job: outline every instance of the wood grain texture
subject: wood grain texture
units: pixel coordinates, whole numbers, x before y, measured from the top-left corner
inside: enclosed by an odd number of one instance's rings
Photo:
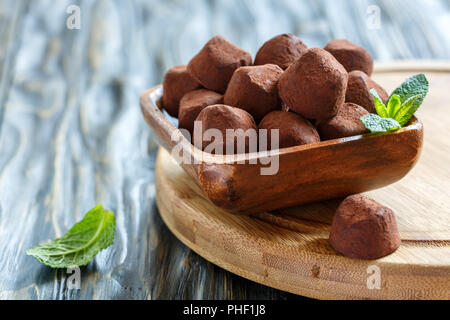
[[[389,135],[361,135],[324,141],[312,144],[291,147],[264,152],[230,155],[212,155],[194,147],[169,120],[160,109],[162,94],[162,86],[157,86],[143,92],[140,102],[143,115],[153,132],[167,151],[177,157],[181,166],[201,188],[214,204],[232,213],[247,214],[275,210],[292,206],[342,197],[383,187],[402,179],[413,167],[419,158],[423,142],[423,125],[417,118],[413,117],[407,126]],[[271,172],[264,174],[264,170]]]
[[[385,188],[365,193],[370,197],[395,210],[403,245],[394,253],[378,260],[360,260],[346,258],[332,249],[328,241],[331,221],[339,200],[328,201],[255,214],[251,216],[234,215],[214,205],[195,181],[175,161],[166,150],[160,148],[156,164],[156,196],[161,215],[171,231],[185,244],[210,261],[232,272],[257,282],[290,292],[314,298],[329,299],[450,299],[450,197],[448,193],[450,186],[450,173],[444,164],[450,161],[450,147],[447,140],[440,137],[450,134],[450,119],[437,118],[435,114],[445,114],[446,103],[444,99],[446,90],[450,85],[450,69],[448,64],[441,64],[439,71],[424,70],[433,88],[420,110],[421,116],[429,129],[425,141],[424,157],[406,178]],[[399,84],[409,74],[403,69],[395,73],[395,66],[391,65],[388,72],[377,72],[375,76],[378,82],[389,86]],[[367,289],[367,268],[373,265],[380,267],[382,283],[380,291]]]
[[[164,221],[172,232],[184,243],[203,257],[227,270],[254,281],[279,289],[305,296],[322,299],[450,299],[450,237],[443,241],[435,241],[433,226],[426,231],[430,238],[426,240],[405,241],[395,253],[380,259],[372,260],[361,260],[347,258],[338,253],[328,243],[330,224],[319,220],[333,215],[334,206],[329,203],[296,207],[284,212],[263,213],[252,216],[234,215],[214,205],[200,188],[172,158],[165,149],[160,148],[156,164],[157,205]],[[408,220],[409,224],[399,223],[400,235],[416,227],[426,229],[427,225],[419,222],[425,215],[409,204],[409,212],[401,211],[396,215]],[[375,265],[380,268],[381,286],[380,290],[368,289],[367,282],[369,277],[368,268]],[[450,223],[450,216],[440,215],[443,225]],[[403,196],[400,188],[392,191],[399,199]]]
[[[333,38],[347,38],[368,48],[377,60],[408,59],[450,59],[450,44],[448,31],[449,1],[405,0],[256,1],[236,0],[217,1],[97,0],[16,0],[0,2],[0,299],[212,299],[254,298],[271,299],[290,299],[299,297],[248,281],[216,267],[194,253],[175,238],[162,222],[155,207],[154,164],[157,145],[139,110],[139,96],[145,89],[160,83],[164,72],[174,65],[186,63],[213,34],[220,34],[254,54],[264,41],[279,33],[293,32],[309,46],[323,46]],[[26,249],[62,234],[98,202],[116,213],[117,235],[114,246],[99,254],[82,272],[81,290],[68,290],[66,271],[46,268],[25,254]],[[72,4],[81,5],[81,30],[66,29],[66,8]],[[382,22],[379,29],[368,29],[366,25],[368,5],[379,4]],[[438,203],[447,200],[443,193],[447,184],[437,185],[430,178],[424,188],[436,191]],[[435,159],[444,177],[449,177],[441,160]],[[445,128],[436,120],[436,133]],[[432,128],[425,122],[425,137]],[[425,144],[423,158],[432,146]],[[430,205],[423,202],[424,211]]]

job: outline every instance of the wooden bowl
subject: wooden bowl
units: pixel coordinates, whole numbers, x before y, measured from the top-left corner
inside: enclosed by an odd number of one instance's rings
[[[219,156],[206,153],[194,147],[164,115],[160,108],[160,101],[163,88],[159,85],[145,91],[141,96],[140,105],[146,121],[158,138],[162,146],[170,152],[174,146],[178,146],[190,163],[179,163],[182,167],[195,181],[214,204],[231,212],[247,214],[278,209],[323,200],[338,198],[379,188],[398,181],[410,171],[418,160],[422,148],[423,138],[423,125],[417,118],[413,117],[407,126],[393,133],[380,135],[363,135],[324,141],[317,143],[292,147],[266,152],[258,152],[246,154]],[[278,159],[279,169],[275,175],[261,175],[261,168],[267,168],[268,159]]]

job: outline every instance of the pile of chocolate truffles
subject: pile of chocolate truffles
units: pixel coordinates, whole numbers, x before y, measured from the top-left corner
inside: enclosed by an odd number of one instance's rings
[[[226,140],[226,129],[268,129],[267,150],[272,147],[270,129],[279,129],[279,148],[315,143],[324,140],[334,139],[363,134],[367,131],[360,118],[366,114],[375,112],[374,100],[369,92],[373,87],[384,102],[389,98],[387,92],[370,78],[373,70],[373,59],[367,50],[346,40],[333,40],[323,48],[308,48],[300,39],[291,34],[283,34],[274,37],[262,45],[253,62],[250,54],[220,36],[214,36],[186,66],[175,66],[166,73],[163,83],[163,106],[171,116],[178,117],[179,127],[188,130],[192,136],[200,141],[204,131],[211,128],[220,130]],[[393,252],[400,246],[400,239],[393,211],[362,195],[353,195],[346,198],[336,211],[330,233],[330,244],[339,252],[352,258],[377,259]],[[250,152],[248,143],[238,151],[236,134],[232,140],[220,142],[224,154],[229,152],[228,145],[233,144],[235,153]],[[200,146],[208,153],[208,141]],[[201,129],[194,125],[194,121],[201,121]]]
[[[367,50],[346,40],[333,40],[323,48],[309,48],[293,34],[283,34],[274,37],[263,44],[257,53],[253,64],[251,54],[218,35],[209,40],[200,51],[188,64],[171,68],[164,77],[162,103],[165,110],[173,117],[178,117],[179,127],[188,130],[192,136],[201,135],[208,128],[217,128],[225,133],[225,129],[279,129],[279,147],[282,148],[363,134],[368,132],[360,120],[363,115],[375,111],[374,100],[368,90],[375,88],[382,100],[386,101],[388,97],[387,92],[370,78],[373,68],[373,59]],[[201,132],[194,132],[194,124],[195,120],[202,121]],[[235,143],[235,141],[223,141],[224,149],[227,143]],[[269,150],[271,145],[270,140],[267,144]],[[244,152],[237,150],[235,145],[235,153]],[[203,143],[203,150],[208,146]],[[246,146],[245,152],[250,152]]]

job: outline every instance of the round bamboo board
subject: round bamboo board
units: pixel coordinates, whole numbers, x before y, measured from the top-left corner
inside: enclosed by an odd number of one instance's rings
[[[156,166],[156,188],[157,204],[162,218],[172,232],[185,244],[204,258],[229,271],[256,282],[296,294],[321,299],[450,299],[450,171],[448,165],[450,161],[450,119],[448,115],[447,97],[450,84],[450,64],[443,62],[437,64],[412,62],[408,64],[379,64],[374,79],[389,91],[413,73],[425,72],[430,82],[430,93],[418,114],[425,127],[425,140],[421,158],[417,166],[403,180],[384,188],[366,193],[370,197],[395,210],[403,245],[394,253],[378,260],[359,260],[346,258],[332,249],[328,242],[331,219],[339,200],[318,203],[249,216],[233,215],[212,204],[197,185],[176,163],[164,148],[159,150]]]

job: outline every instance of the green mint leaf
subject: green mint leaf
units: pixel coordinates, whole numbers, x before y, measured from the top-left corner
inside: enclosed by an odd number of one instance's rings
[[[31,249],[27,250],[26,254],[34,257],[40,262],[48,266],[55,268],[65,268],[85,265],[90,262],[95,255],[101,250],[110,246],[113,242],[115,230],[115,218],[113,212],[105,210],[101,205],[97,205],[87,213],[81,221],[77,223],[63,236],[51,242],[40,244]]]
[[[389,132],[397,130],[401,127],[399,123],[395,120],[390,118],[383,118],[378,115],[374,114],[367,114],[360,118],[360,119],[368,130],[369,130],[373,133],[376,133]]]
[[[380,117],[385,118],[389,117],[387,108],[386,107],[379,96],[377,92],[373,87],[369,92],[374,98],[375,109]]]
[[[395,94],[391,96],[387,103],[388,116],[391,118],[395,119],[394,116],[400,108],[402,104],[401,103],[400,97],[397,95]]]
[[[395,95],[399,96],[402,103],[403,104],[409,99],[415,96],[419,95],[420,97],[415,100],[413,104],[416,111],[422,103],[427,94],[429,88],[429,84],[427,79],[424,74],[417,74],[407,79],[398,87],[392,92],[391,96]]]
[[[410,98],[404,102],[400,108],[393,117],[394,119],[398,121],[401,126],[402,126],[406,125],[412,116],[417,110],[420,106],[415,104],[415,101],[421,97],[420,95],[417,95]]]

